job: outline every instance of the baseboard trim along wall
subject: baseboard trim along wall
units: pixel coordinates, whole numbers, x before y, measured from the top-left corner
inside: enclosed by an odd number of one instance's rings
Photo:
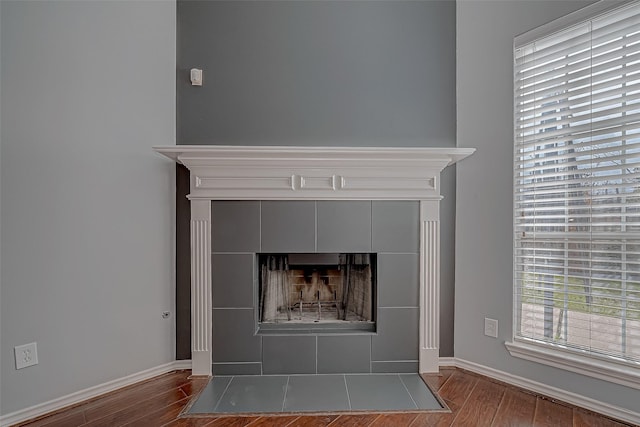
[[[510,384],[550,398],[555,399],[623,421],[633,424],[640,424],[640,413],[603,403],[587,397],[550,386],[476,363],[453,357],[440,357],[439,362],[439,367],[454,367],[463,369]],[[4,427],[23,422],[103,394],[176,370],[191,369],[191,360],[178,360],[161,365],[89,388],[37,405],[4,415],[0,417],[0,427]]]
[[[445,357],[447,358],[440,358],[440,367],[454,367],[463,369],[510,384],[547,397],[565,402],[616,419],[636,425],[640,425],[640,413],[603,403],[599,401],[525,378],[459,358]]]
[[[177,360],[142,371],[114,380],[82,390],[36,405],[4,415],[0,416],[0,427],[5,427],[44,415],[98,396],[175,370],[191,369],[191,360]]]

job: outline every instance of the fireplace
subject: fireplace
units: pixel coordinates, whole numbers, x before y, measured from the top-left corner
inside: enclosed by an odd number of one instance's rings
[[[194,375],[211,375],[215,365],[216,374],[233,373],[265,373],[406,372],[439,372],[439,268],[439,231],[440,173],[446,167],[472,154],[475,148],[279,147],[273,146],[178,146],[153,147],[158,152],[187,167],[190,172],[191,236],[191,263],[192,371]],[[370,321],[375,321],[375,332],[331,334],[300,331],[294,334],[271,333],[258,329],[259,314],[254,307],[218,306],[233,301],[254,301],[255,293],[245,295],[234,290],[220,292],[212,278],[212,269],[222,269],[223,276],[232,263],[248,262],[252,267],[241,270],[255,272],[257,253],[287,254],[296,253],[376,253],[378,274],[374,291],[377,300],[387,299],[386,306],[378,305]],[[321,217],[337,219],[343,204],[350,205],[367,202],[371,210],[371,238],[364,252],[357,249],[321,247]],[[244,214],[231,216],[260,230],[256,237],[248,239],[257,247],[239,251],[232,245],[220,253],[219,216],[226,202],[247,203],[258,212],[257,220]],[[310,238],[316,245],[301,251],[297,240],[290,240],[288,247],[280,247],[282,231],[273,232],[267,223],[273,219],[268,209],[277,210],[289,219],[282,221]],[[382,283],[389,266],[412,262],[415,267],[396,271],[416,271],[417,276],[409,281],[418,285],[409,292],[397,292],[392,285]],[[410,222],[416,221],[405,236],[412,249],[408,252],[394,247],[393,240],[406,222],[392,211],[403,210],[396,203],[410,202]],[[234,229],[233,243],[250,228],[244,226]],[[247,279],[250,289],[258,288],[258,279],[253,272]],[[336,357],[334,349],[348,346],[360,353],[344,352]],[[225,351],[236,346],[235,360],[227,361]],[[301,229],[299,214],[303,210],[311,215]],[[244,342],[235,342],[239,330],[245,331]],[[262,355],[263,360],[248,360],[245,356]],[[391,246],[391,250],[375,247],[379,243]],[[292,214],[290,204],[300,203]],[[313,272],[304,280],[314,281]],[[340,241],[340,231],[333,235]],[[402,346],[410,351],[398,352]],[[406,283],[392,278],[393,283]],[[412,301],[408,308],[403,301]]]
[[[313,331],[339,330],[375,331],[375,305],[376,263],[377,255],[373,253],[328,253],[286,254],[259,254],[257,263],[259,283],[258,293],[259,297],[258,309],[259,331],[292,330],[301,329]]]

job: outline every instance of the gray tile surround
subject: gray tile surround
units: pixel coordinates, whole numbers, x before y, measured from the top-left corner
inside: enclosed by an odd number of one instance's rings
[[[371,344],[371,335],[350,335],[334,335],[318,336],[317,368],[319,374],[346,373],[366,373],[370,372]]]
[[[316,374],[316,335],[291,335],[289,336],[263,336],[263,350],[262,354],[263,370],[264,374]]]
[[[372,337],[372,361],[397,361],[418,360],[419,335],[418,332],[419,312],[419,308],[379,308],[377,325],[378,329],[378,334]]]
[[[378,307],[415,307],[419,306],[419,289],[416,285],[419,281],[419,254],[386,254],[378,254]]]
[[[397,201],[372,201],[372,250],[375,252],[384,252],[415,253],[419,253],[419,202]]]
[[[239,362],[235,363],[231,362],[222,362],[218,363],[212,363],[212,371],[213,375],[262,375],[262,362]]]
[[[418,372],[419,368],[419,363],[418,359],[413,361],[371,361],[371,372],[374,373],[414,373]]]
[[[212,230],[214,239],[220,239],[214,245],[212,273],[213,299],[213,352],[214,372],[219,375],[284,374],[397,372],[417,372],[418,348],[418,272],[419,204],[414,202],[378,201],[253,201],[243,202],[214,201],[212,208]],[[288,336],[273,334],[256,335],[257,325],[252,307],[257,302],[257,276],[252,272],[256,252],[316,252],[316,240],[319,252],[369,252],[373,241],[373,252],[378,252],[378,306],[377,333],[343,333],[303,332]],[[340,242],[335,247],[331,241]]]
[[[317,252],[371,252],[371,201],[318,201],[317,206]]]
[[[261,362],[262,337],[255,335],[255,319],[253,309],[213,309],[213,362]]]
[[[211,212],[212,246],[212,252],[256,252],[260,250],[260,201],[213,201]]]
[[[212,277],[213,295],[212,302],[214,308],[252,308],[254,303],[254,270],[255,254],[214,254],[212,257]]]
[[[262,252],[315,252],[315,235],[316,223],[315,202],[311,201],[262,201],[261,206],[261,226]]]

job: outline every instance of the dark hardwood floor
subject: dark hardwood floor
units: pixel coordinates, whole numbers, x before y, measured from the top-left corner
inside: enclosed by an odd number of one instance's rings
[[[200,378],[189,378],[190,371],[177,371],[115,391],[41,418],[19,425],[33,427],[113,426],[230,427],[302,427],[341,426],[358,427],[373,426],[380,427],[409,426],[413,427],[434,426],[599,426],[621,426],[626,425],[588,411],[532,395],[521,390],[466,371],[453,368],[443,368],[440,375],[424,376],[427,383],[435,390],[451,409],[452,413],[417,413],[381,414],[377,413],[309,416],[288,415],[273,417],[260,416],[244,417],[180,417],[181,412],[206,384],[208,380]]]

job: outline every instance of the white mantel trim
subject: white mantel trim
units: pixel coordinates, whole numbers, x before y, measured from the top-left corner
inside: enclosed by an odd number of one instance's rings
[[[439,173],[446,167],[473,153],[475,149],[463,148],[404,148],[364,147],[266,147],[202,146],[166,146],[153,148],[173,160],[186,166],[191,171],[191,178],[189,199],[220,200],[440,200]]]
[[[413,200],[421,202],[420,240],[420,279],[419,372],[424,373],[438,373],[439,333],[440,248],[439,237],[440,172],[446,167],[472,154],[474,148],[309,147],[254,146],[177,145],[154,147],[154,150],[190,169],[191,228],[192,298],[192,370],[199,375],[211,375],[212,338],[211,334],[212,302],[210,277],[211,265],[210,200]]]
[[[392,160],[403,161],[419,161],[430,160],[435,161],[446,160],[445,166],[451,165],[467,157],[475,152],[475,148],[408,147],[314,147],[292,146],[238,146],[216,145],[173,145],[171,146],[154,146],[154,150],[181,164],[186,160],[188,164],[191,159],[223,159],[243,161],[271,159],[276,160],[313,160],[331,159],[340,161],[347,160],[377,159],[387,162]]]

